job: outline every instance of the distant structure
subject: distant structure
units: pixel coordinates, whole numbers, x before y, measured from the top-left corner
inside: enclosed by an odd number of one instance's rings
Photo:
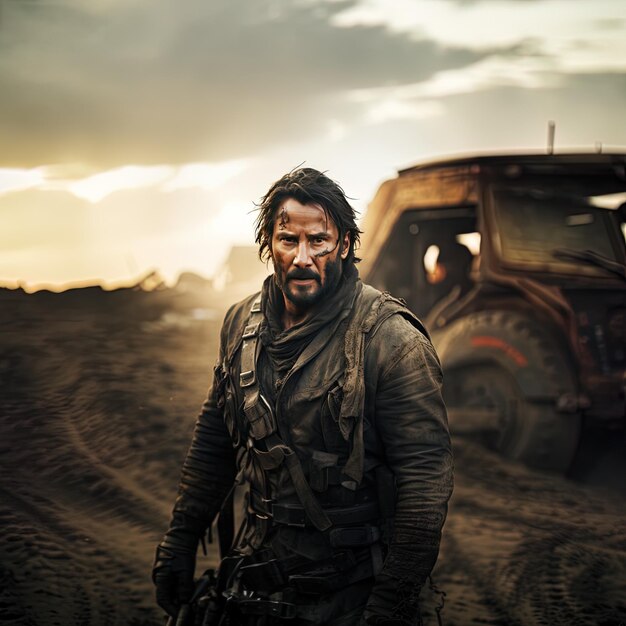
[[[215,275],[213,281],[213,286],[216,291],[231,291],[254,292],[259,290],[263,279],[272,271],[258,258],[258,248],[254,246],[233,246],[224,262]]]
[[[212,281],[196,273],[187,271],[180,274],[175,287],[177,291],[185,293],[192,293],[196,294],[208,291],[212,288]]]

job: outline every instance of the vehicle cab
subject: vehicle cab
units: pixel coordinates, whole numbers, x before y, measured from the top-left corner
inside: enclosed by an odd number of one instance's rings
[[[479,156],[428,163],[400,171],[398,177],[382,184],[364,219],[362,275],[366,281],[405,299],[430,330],[443,363],[446,379],[445,396],[450,408],[452,430],[481,432],[488,443],[506,454],[535,465],[565,470],[575,451],[583,419],[613,427],[625,425],[624,377],[626,369],[626,248],[623,237],[626,200],[626,154],[534,155]]]

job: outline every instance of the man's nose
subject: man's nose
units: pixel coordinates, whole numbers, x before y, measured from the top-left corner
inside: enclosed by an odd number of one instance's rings
[[[306,267],[311,266],[313,262],[310,251],[309,243],[306,241],[302,241],[298,243],[295,257],[293,261],[293,264],[298,267]]]

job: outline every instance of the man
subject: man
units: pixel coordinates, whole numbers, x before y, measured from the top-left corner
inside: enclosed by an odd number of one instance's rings
[[[153,574],[159,604],[172,616],[191,598],[197,544],[223,505],[235,481],[247,487],[245,520],[233,542],[226,532],[229,555],[220,566],[220,593],[227,601],[228,624],[318,624],[342,626],[361,624],[415,624],[419,619],[418,594],[436,561],[452,483],[452,461],[446,414],[441,395],[442,369],[421,323],[400,302],[358,281],[355,246],[360,240],[355,215],[341,188],[318,170],[303,167],[284,176],[271,187],[260,206],[256,232],[262,258],[271,258],[275,270],[259,293],[232,307],[225,318],[213,384],[198,420],[185,464],[171,523],[158,549]]]

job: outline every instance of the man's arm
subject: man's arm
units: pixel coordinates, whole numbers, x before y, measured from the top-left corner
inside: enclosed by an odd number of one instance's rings
[[[437,559],[442,528],[447,512],[447,503],[452,492],[453,466],[446,412],[441,393],[442,379],[441,367],[431,342],[408,322],[399,316],[393,316],[379,332],[376,343],[379,372],[376,400],[376,427],[384,447],[386,462],[396,477],[397,496],[394,529],[385,563],[371,594],[365,616],[370,624],[383,623],[391,618],[398,624],[412,624],[418,611],[417,598]]]
[[[200,535],[208,527],[218,513],[224,499],[233,484],[235,475],[235,457],[230,437],[224,424],[221,407],[217,406],[217,390],[218,382],[215,378],[195,425],[192,441],[184,462],[176,500],[173,511],[174,519],[178,516],[188,518],[190,526],[199,529]]]

